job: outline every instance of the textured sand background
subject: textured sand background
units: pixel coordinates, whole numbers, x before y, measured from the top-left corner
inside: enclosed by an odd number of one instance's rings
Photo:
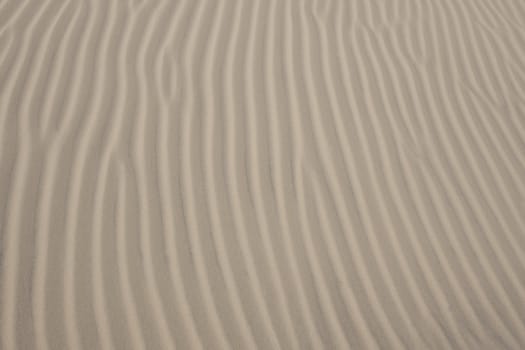
[[[525,2],[518,0],[215,0],[156,1],[2,0],[0,10],[0,349],[525,349]]]

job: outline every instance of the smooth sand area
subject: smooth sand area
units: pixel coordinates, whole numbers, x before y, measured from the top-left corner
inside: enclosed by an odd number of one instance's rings
[[[0,0],[0,349],[84,350],[128,349],[239,350],[408,349],[525,349],[525,1],[519,0]]]

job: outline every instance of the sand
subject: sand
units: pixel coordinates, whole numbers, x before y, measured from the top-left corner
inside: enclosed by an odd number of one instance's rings
[[[0,10],[0,349],[19,349],[525,349],[525,2],[518,0],[204,0],[158,1],[2,0]]]

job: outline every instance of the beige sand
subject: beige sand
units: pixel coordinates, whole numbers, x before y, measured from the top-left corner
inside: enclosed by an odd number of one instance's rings
[[[2,0],[0,10],[0,349],[525,349],[525,2],[518,0],[112,0]]]

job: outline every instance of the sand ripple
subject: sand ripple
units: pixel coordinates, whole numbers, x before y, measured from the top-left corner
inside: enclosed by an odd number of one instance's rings
[[[202,0],[156,1],[2,0],[0,12],[0,349],[524,349],[525,345],[525,2],[517,0]]]

